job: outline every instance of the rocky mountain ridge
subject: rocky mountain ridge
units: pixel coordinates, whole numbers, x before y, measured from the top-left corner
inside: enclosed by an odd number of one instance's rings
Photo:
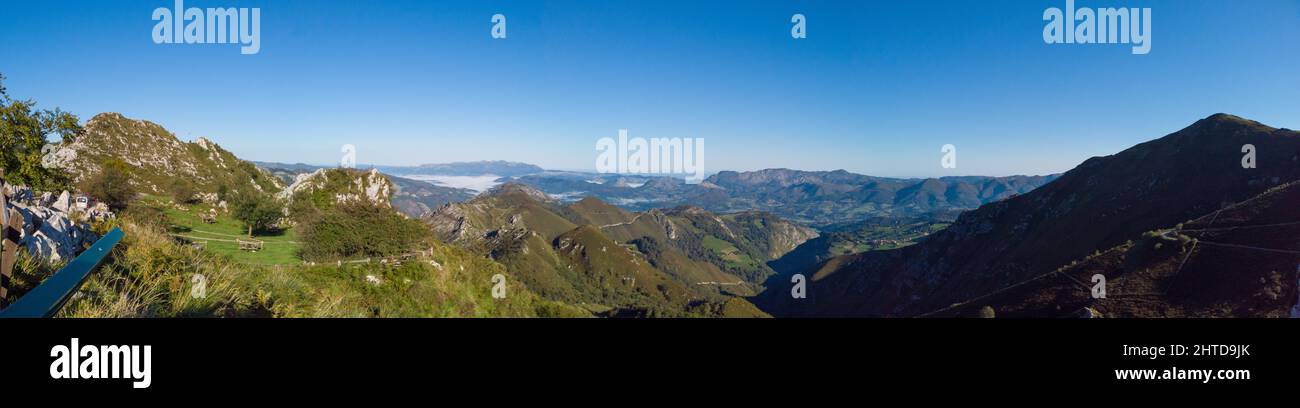
[[[687,205],[697,206],[712,212],[726,213],[750,210],[764,211],[810,225],[826,225],[867,220],[882,217],[908,217],[947,212],[959,212],[1028,192],[1052,181],[1058,175],[993,177],[966,176],[931,179],[900,179],[869,176],[843,171],[805,171],[785,169],[769,169],[749,172],[722,171],[697,184],[686,184],[684,180],[668,177],[638,177],[552,172],[515,177],[512,181],[530,185],[553,196],[577,198],[591,196],[636,211]]]
[[[382,207],[392,207],[391,201],[395,190],[393,183],[386,176],[374,169],[366,171],[342,168],[320,169],[313,172],[296,175],[293,183],[277,194],[281,199],[287,201],[304,196],[322,195],[329,196],[337,204],[356,202],[363,202]]]
[[[280,180],[243,160],[206,138],[199,138],[193,142],[182,142],[175,135],[156,123],[131,119],[117,113],[101,113],[87,121],[84,134],[71,143],[60,145],[49,156],[49,165],[66,170],[76,182],[99,172],[106,161],[115,160],[123,162],[132,170],[132,182],[141,191],[159,194],[168,192],[175,180],[183,180],[192,184],[197,192],[217,192],[222,186],[235,191],[243,189],[272,193],[284,188]]]
[[[790,250],[817,233],[762,212],[717,215],[691,207],[633,213],[591,197],[567,205],[527,185],[507,183],[468,201],[443,205],[424,219],[442,240],[487,252],[525,282],[530,289],[544,297],[572,302],[604,302],[623,310],[689,308],[702,302],[713,309],[735,297],[755,294],[759,282],[772,273],[763,262]]]
[[[1023,282],[1102,249],[1114,247],[1149,231],[1191,220],[1237,202],[1248,200],[1267,190],[1300,177],[1300,133],[1285,129],[1277,129],[1231,115],[1216,114],[1161,138],[1142,143],[1111,156],[1091,158],[1044,187],[964,213],[951,226],[922,240],[919,244],[897,250],[870,252],[833,258],[803,273],[810,278],[808,298],[799,302],[780,293],[789,290],[790,276],[774,278],[767,310],[784,315],[851,316],[911,316],[936,310]],[[1242,167],[1242,146],[1248,144],[1257,147],[1258,168]]]

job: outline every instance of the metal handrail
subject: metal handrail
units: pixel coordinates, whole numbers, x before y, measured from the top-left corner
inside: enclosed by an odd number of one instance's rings
[[[0,311],[0,318],[39,318],[52,317],[62,308],[91,273],[103,263],[107,256],[123,237],[124,233],[117,227],[98,240],[88,249],[35,288],[28,292],[8,307]]]

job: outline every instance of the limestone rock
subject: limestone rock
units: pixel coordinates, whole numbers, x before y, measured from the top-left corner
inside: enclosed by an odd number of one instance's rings
[[[312,192],[329,188],[337,203],[356,202],[368,202],[375,205],[386,207],[391,207],[391,200],[395,190],[391,181],[376,169],[365,171],[351,169],[337,168],[335,169],[319,169],[311,173],[299,174],[291,185],[279,193],[280,199],[291,200],[298,192]],[[330,183],[331,178],[337,181],[341,177],[346,183]]]
[[[75,223],[68,217],[67,213],[50,207],[28,206],[16,203],[12,206],[24,217],[24,224],[19,243],[33,256],[53,263],[72,259],[88,244],[92,243],[99,238],[90,230],[88,225]]]
[[[53,203],[52,207],[56,210],[66,213],[71,212],[71,197],[69,192],[65,190],[59,195],[57,200]]]

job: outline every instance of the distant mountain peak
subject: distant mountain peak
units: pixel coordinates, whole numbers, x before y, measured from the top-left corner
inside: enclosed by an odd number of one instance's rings
[[[1234,115],[1225,113],[1216,113],[1194,123],[1190,128],[1210,128],[1222,126],[1239,126],[1259,130],[1266,130],[1271,131],[1276,129],[1259,122]]]
[[[492,188],[482,194],[485,196],[504,196],[516,194],[520,194],[539,201],[551,201],[551,198],[543,192],[533,187],[517,182],[508,182]]]
[[[671,215],[692,215],[707,214],[708,212],[704,209],[700,207],[692,205],[681,205],[668,210],[667,213]]]
[[[104,164],[111,160],[118,160],[132,167],[132,178],[130,183],[148,192],[158,194],[168,191],[182,181],[205,193],[217,191],[222,185],[235,191],[249,189],[257,191],[274,192],[284,187],[279,179],[250,165],[206,138],[200,138],[194,142],[182,142],[174,134],[158,124],[149,121],[132,119],[114,111],[94,115],[84,126],[85,134],[70,143],[60,144],[56,162],[51,165],[66,169],[75,180],[82,180],[99,172]]]
[[[115,120],[128,120],[123,114],[116,112],[105,112],[94,115],[89,121]]]
[[[655,177],[647,180],[645,184],[640,187],[644,189],[667,188],[672,188],[677,187],[681,183],[677,180],[670,177]]]
[[[1101,250],[1118,246],[1141,236],[1145,232],[1174,225],[1215,212],[1228,203],[1245,201],[1275,186],[1300,178],[1300,133],[1275,129],[1240,117],[1217,113],[1178,131],[1107,156],[1090,159],[1045,186],[962,213],[952,225],[917,244],[899,250],[863,253],[831,259],[817,268],[809,286],[809,298],[820,299],[816,304],[794,304],[778,298],[774,311],[793,314],[877,316],[904,316],[928,312],[983,296],[1042,275]],[[1241,168],[1240,145],[1253,144],[1259,148],[1259,168]]]
[[[435,163],[421,164],[420,167],[456,165],[479,165],[483,164],[504,165],[520,165],[531,166],[531,164],[501,160],[481,160],[477,161],[452,162],[444,163]]]
[[[418,166],[420,172],[433,174],[450,175],[476,176],[489,174],[506,177],[540,173],[546,170],[533,164],[505,161],[476,161],[474,162],[463,162],[422,164]]]

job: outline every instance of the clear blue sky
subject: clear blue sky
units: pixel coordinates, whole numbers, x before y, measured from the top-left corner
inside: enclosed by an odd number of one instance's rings
[[[813,170],[843,169],[872,175],[905,176],[1042,174],[1067,170],[1090,156],[1108,154],[1168,133],[1216,112],[1233,113],[1279,127],[1300,128],[1300,0],[1204,1],[1079,0],[1079,6],[1152,7],[1154,37],[1149,55],[1132,55],[1125,45],[1046,45],[1042,39],[1044,8],[1065,6],[1065,1],[527,1],[303,1],[189,0],[186,7],[262,7],[261,53],[246,57],[233,45],[155,45],[151,38],[153,8],[172,7],[173,1],[7,1],[0,2],[0,69],[11,94],[74,112],[85,119],[105,110],[160,123],[185,140],[206,135],[246,159],[334,164],[342,144],[356,144],[359,162],[396,165],[486,159],[523,161],[560,169],[593,169],[596,140],[627,128],[633,137],[705,137],[707,171],[784,167]],[[808,16],[808,39],[790,38],[790,17],[796,12]],[[950,143],[958,147],[958,169],[940,168],[940,146]],[[493,13],[507,15],[508,39],[492,40],[489,34]]]

